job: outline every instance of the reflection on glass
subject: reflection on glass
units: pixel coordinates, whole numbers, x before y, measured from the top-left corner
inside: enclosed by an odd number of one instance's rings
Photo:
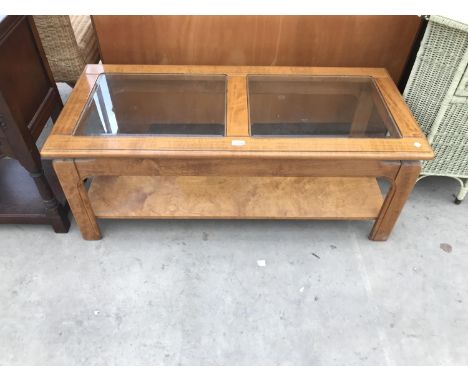
[[[201,75],[129,74],[101,74],[98,79],[87,104],[81,116],[74,135],[137,135],[194,136],[225,136],[225,102],[226,85],[225,76],[221,75],[205,76]]]
[[[274,136],[289,137],[308,136],[351,137],[380,138],[400,136],[393,120],[372,78],[368,77],[344,76],[300,76],[296,75],[284,76],[269,76],[253,75],[248,77],[248,90],[250,121],[250,131],[252,136]]]

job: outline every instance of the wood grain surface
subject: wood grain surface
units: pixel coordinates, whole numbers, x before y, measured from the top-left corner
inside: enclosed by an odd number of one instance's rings
[[[152,218],[279,219],[377,219],[370,237],[374,241],[387,239],[413,186],[420,168],[419,160],[430,159],[434,156],[431,148],[386,70],[380,68],[281,67],[130,65],[91,65],[85,69],[54,130],[42,150],[42,155],[53,159],[62,185],[85,239],[99,239],[101,235],[96,218]],[[76,136],[74,132],[84,106],[97,79],[102,73],[212,75],[227,75],[226,104],[226,136],[213,137],[189,136],[121,135],[107,136]],[[348,110],[346,118],[357,135],[362,135],[367,121],[379,116],[385,120],[385,126],[393,126],[392,137],[377,138],[335,137],[250,137],[250,125],[248,83],[249,75],[288,77],[287,83],[301,80],[297,76],[336,76],[329,86],[319,86],[313,90],[301,84],[297,90],[308,98],[322,94],[353,98],[353,110]],[[362,80],[372,78],[376,87],[371,92],[362,93],[363,88],[337,84]],[[376,180],[381,176],[392,184],[384,202]],[[337,113],[347,103],[341,100],[335,104],[324,106],[326,112],[319,107],[317,113]],[[93,178],[89,191],[82,185],[85,178]],[[256,116],[267,120],[273,118],[267,114]],[[286,92],[294,92],[294,87],[288,85]],[[371,101],[378,107],[369,111]],[[347,80],[342,82],[337,76],[345,76]]]
[[[93,22],[97,34],[103,63],[115,64],[160,64],[183,65],[234,65],[313,66],[384,67],[388,69],[394,81],[398,81],[406,63],[421,22],[418,16],[93,16]]]
[[[94,177],[89,192],[89,198],[96,217],[101,218],[149,218],[252,219],[370,219],[377,217],[383,201],[376,179],[365,178],[243,177],[205,177],[201,176],[187,177],[111,176]]]
[[[373,68],[322,68],[274,67],[190,66],[120,65],[89,65],[80,79],[54,129],[43,148],[42,155],[48,158],[138,157],[257,157],[300,158],[410,160],[427,160],[433,158],[433,152],[421,130],[385,69]],[[168,73],[201,74],[224,74],[228,76],[227,127],[227,137],[182,137],[126,136],[73,136],[76,125],[97,76],[102,73]],[[379,114],[394,121],[402,138],[348,138],[344,137],[332,138],[264,138],[245,136],[249,132],[247,85],[241,76],[249,74],[256,75],[300,75],[361,77],[365,76],[374,78],[376,85],[384,100]],[[244,141],[240,146],[233,145],[233,141]]]

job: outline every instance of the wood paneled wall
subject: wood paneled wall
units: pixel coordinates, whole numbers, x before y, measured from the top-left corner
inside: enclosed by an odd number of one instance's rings
[[[114,64],[170,64],[193,65],[254,65],[309,66],[386,67],[396,83],[400,79],[422,20],[416,16],[94,16],[93,21],[98,37],[103,63]]]

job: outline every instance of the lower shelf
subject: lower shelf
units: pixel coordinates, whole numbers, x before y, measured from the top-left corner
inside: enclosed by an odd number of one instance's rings
[[[363,220],[376,218],[382,205],[383,198],[379,187],[375,178],[351,178],[259,177],[187,177],[117,176],[100,176],[94,178],[89,189],[89,197],[96,216],[100,218],[149,218],[228,219],[284,219]]]
[[[41,223],[48,224],[50,219],[46,217],[44,203],[33,180],[25,169],[16,160],[4,158],[0,160],[0,223]],[[50,161],[44,161],[43,164],[45,174],[52,188],[60,203],[65,204],[65,198],[55,175]]]

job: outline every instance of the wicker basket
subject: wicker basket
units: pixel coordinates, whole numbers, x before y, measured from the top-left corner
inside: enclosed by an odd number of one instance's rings
[[[431,16],[404,94],[405,99],[429,140],[436,155],[434,160],[424,162],[422,167],[421,178],[428,176],[444,176],[456,178],[462,186],[455,202],[461,202],[468,192],[468,25],[463,24],[440,16]]]

